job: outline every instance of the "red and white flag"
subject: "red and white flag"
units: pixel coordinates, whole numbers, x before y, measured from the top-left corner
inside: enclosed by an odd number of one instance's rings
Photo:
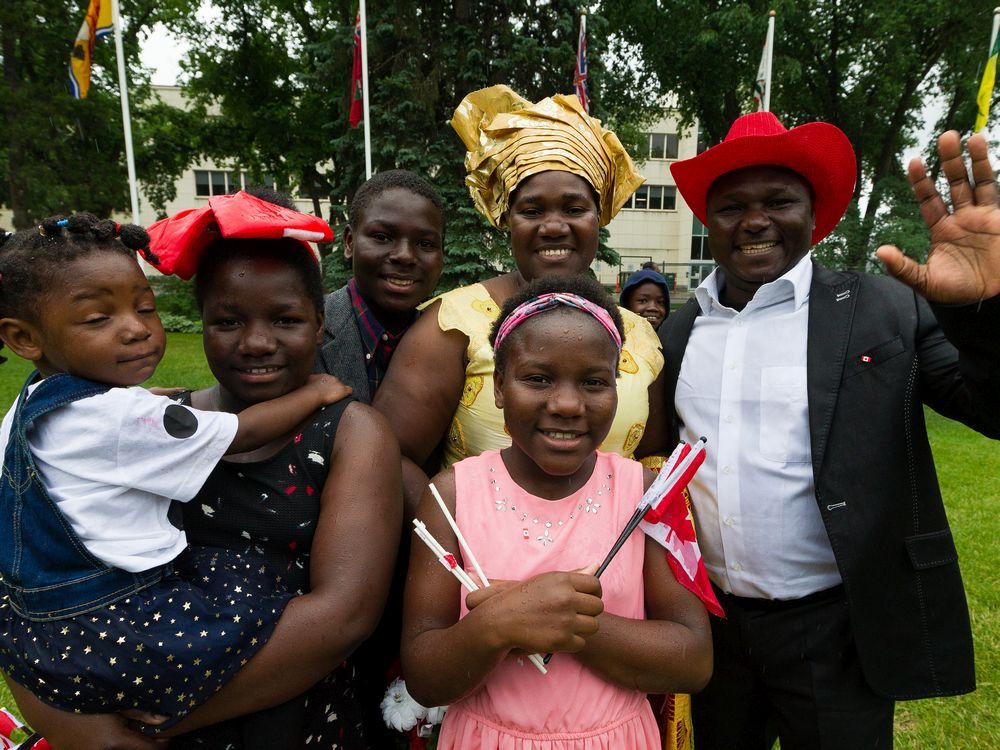
[[[361,16],[359,11],[357,16],[354,34],[354,43],[353,66],[351,84],[351,103],[349,115],[349,120],[351,127],[357,128],[363,119],[363,93],[362,70],[361,29]]]
[[[693,518],[686,499],[686,486],[704,460],[704,447],[696,442],[696,448],[686,445],[680,446],[662,466],[660,474],[676,474],[675,478],[669,481],[670,487],[660,500],[654,503],[639,525],[645,534],[665,548],[669,567],[680,584],[693,593],[702,601],[708,611],[720,617],[724,617],[724,612],[715,595],[705,568],[697,541]]]
[[[19,743],[12,739],[12,735],[15,730],[21,729],[25,726],[17,717],[5,709],[0,709],[0,750],[7,750],[11,748],[17,748]]]
[[[589,113],[589,92],[587,80],[586,37],[586,15],[581,13],[578,40],[578,46],[574,78],[574,84],[577,95],[585,112]]]

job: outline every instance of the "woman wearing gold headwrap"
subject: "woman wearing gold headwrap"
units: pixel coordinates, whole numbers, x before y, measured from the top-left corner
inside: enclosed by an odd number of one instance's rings
[[[501,305],[525,283],[544,275],[568,275],[586,272],[596,256],[599,227],[608,223],[643,181],[617,137],[584,112],[575,96],[558,95],[532,104],[505,86],[495,86],[469,94],[458,107],[451,123],[466,145],[467,184],[477,209],[498,229],[509,229],[516,271],[446,293],[431,302],[400,345],[374,405],[387,416],[400,441],[404,455],[422,466],[445,435],[444,466],[491,449],[511,445],[493,395],[493,354],[487,337]],[[658,339],[647,321],[622,308],[626,338],[620,361],[617,414],[602,449],[630,457],[639,443],[649,411],[649,389],[663,365]]]

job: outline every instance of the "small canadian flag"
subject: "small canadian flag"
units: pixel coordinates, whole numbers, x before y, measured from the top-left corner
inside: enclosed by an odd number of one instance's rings
[[[869,354],[865,354],[860,356],[860,361],[863,363],[867,364],[871,362],[872,358]]]

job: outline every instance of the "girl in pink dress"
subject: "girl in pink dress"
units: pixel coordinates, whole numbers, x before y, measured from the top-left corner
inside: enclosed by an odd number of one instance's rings
[[[705,686],[712,669],[710,632],[703,604],[673,578],[661,547],[636,530],[599,580],[592,575],[629,518],[653,475],[639,463],[596,450],[609,430],[616,408],[616,380],[623,329],[619,313],[600,285],[583,277],[540,279],[506,302],[491,336],[496,356],[495,395],[512,439],[511,447],[464,460],[433,479],[492,585],[465,597],[457,582],[422,544],[413,544],[406,594],[402,654],[409,692],[426,706],[450,704],[439,738],[440,750],[595,750],[659,748],[663,745],[646,693],[694,692]],[[430,532],[461,561],[459,544],[431,495],[425,492],[418,513]],[[528,654],[555,652],[545,676],[527,659]]]

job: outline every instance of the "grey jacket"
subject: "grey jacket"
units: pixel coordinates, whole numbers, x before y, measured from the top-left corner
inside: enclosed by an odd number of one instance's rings
[[[332,374],[353,389],[353,398],[370,405],[372,395],[369,388],[365,357],[366,351],[363,344],[348,289],[346,285],[326,296],[325,304],[324,340],[317,353],[314,371]]]

